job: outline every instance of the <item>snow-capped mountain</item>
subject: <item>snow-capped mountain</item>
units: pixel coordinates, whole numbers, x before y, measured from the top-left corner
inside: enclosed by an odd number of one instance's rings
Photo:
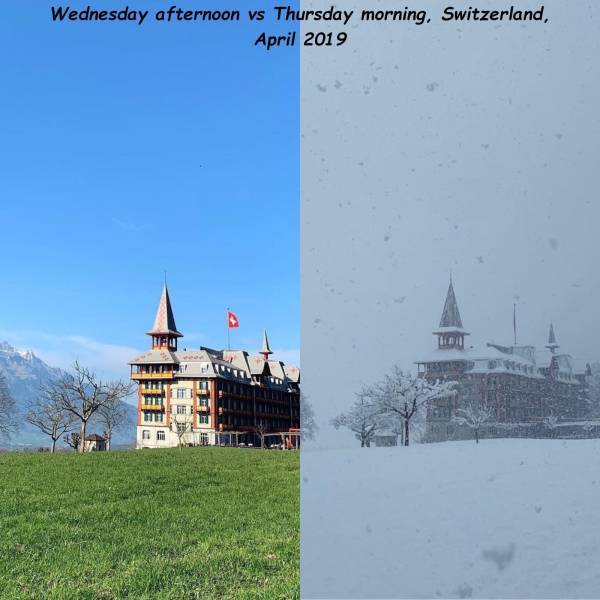
[[[39,393],[40,384],[53,380],[61,375],[61,370],[50,366],[40,359],[30,350],[18,350],[6,342],[0,342],[0,373],[4,376],[12,396],[21,411],[25,410],[29,401]]]
[[[43,385],[59,377],[62,373],[61,369],[50,366],[37,356],[30,350],[20,350],[5,342],[0,342],[0,374],[5,378],[9,391],[15,402],[17,409],[22,416],[27,410],[28,404],[37,397]],[[10,441],[10,446],[48,446],[48,438],[22,419],[21,429]],[[134,407],[127,404],[129,423],[123,427],[123,431],[115,434],[114,445],[127,445],[132,444],[135,437],[135,418],[136,412]],[[93,424],[89,428],[90,433],[96,431]],[[7,446],[6,440],[1,440],[2,445]]]

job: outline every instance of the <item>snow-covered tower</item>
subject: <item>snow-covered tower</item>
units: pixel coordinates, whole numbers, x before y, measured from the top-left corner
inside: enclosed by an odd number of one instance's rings
[[[438,329],[432,333],[438,337],[438,349],[453,349],[464,350],[464,338],[469,334],[463,327],[461,318],[451,278],[449,285],[443,310]]]

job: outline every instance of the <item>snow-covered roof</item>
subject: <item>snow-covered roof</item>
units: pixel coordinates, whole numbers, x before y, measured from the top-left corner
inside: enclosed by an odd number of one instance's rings
[[[469,334],[464,328],[460,327],[439,327],[432,333],[436,334],[453,333],[460,333],[464,335],[469,335]]]
[[[477,348],[473,347],[462,349],[455,348],[443,349],[435,349],[416,364],[422,364],[464,361],[469,363],[464,370],[468,373],[515,373],[529,377],[537,378],[544,377],[540,369],[547,369],[552,365],[556,369],[555,376],[560,380],[568,382],[575,381],[573,377],[574,371],[570,354],[554,354],[549,350],[537,350],[532,346],[502,346],[495,344],[488,344],[484,347]]]

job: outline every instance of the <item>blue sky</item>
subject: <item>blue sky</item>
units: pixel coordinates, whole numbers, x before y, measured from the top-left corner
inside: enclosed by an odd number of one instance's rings
[[[124,363],[134,351],[148,347],[147,329],[151,328],[166,268],[178,328],[186,335],[181,346],[222,346],[226,343],[225,312],[227,305],[239,316],[241,327],[232,334],[232,345],[258,350],[263,325],[268,328],[272,344],[285,359],[298,359],[299,335],[299,53],[297,47],[268,52],[253,48],[253,39],[268,25],[179,23],[157,25],[149,20],[141,26],[129,23],[51,23],[50,4],[37,3],[34,9],[14,0],[4,3],[0,24],[0,69],[3,92],[0,96],[0,215],[2,226],[0,337],[21,347],[29,347],[54,364],[63,366],[77,357],[111,375],[128,374]],[[98,2],[93,8],[122,8],[116,3]],[[136,8],[158,8],[158,4],[149,2]],[[239,9],[252,6],[239,0]],[[70,3],[82,9],[87,3]]]

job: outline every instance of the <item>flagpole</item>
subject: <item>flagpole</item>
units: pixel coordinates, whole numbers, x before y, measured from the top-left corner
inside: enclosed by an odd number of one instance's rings
[[[516,315],[516,303],[514,303],[513,306],[513,320],[514,340],[514,344],[516,347],[517,343],[517,334]]]

